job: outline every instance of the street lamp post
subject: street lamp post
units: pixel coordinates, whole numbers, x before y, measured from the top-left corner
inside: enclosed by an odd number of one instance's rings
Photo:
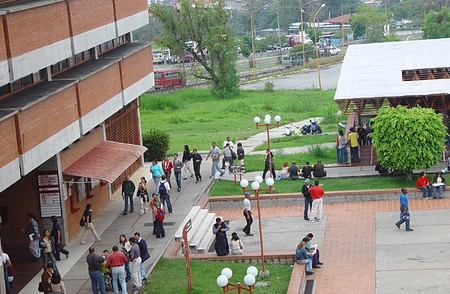
[[[264,190],[264,188],[261,188],[260,185],[263,181],[262,177],[261,176],[257,176],[254,181],[251,185],[251,187],[254,191],[255,193],[255,197],[257,201],[258,221],[259,228],[260,248],[261,259],[262,267],[261,275],[269,276],[268,275],[268,271],[265,270],[265,263],[263,243],[262,225],[262,221],[260,205],[260,196],[259,194],[261,190]],[[266,184],[269,188],[271,190],[274,183],[274,179],[272,178],[267,178],[265,182]],[[246,179],[242,180],[240,184],[242,188],[246,191],[245,189],[248,185],[249,183]]]
[[[317,15],[324,6],[325,8],[325,4],[322,4],[314,15],[313,19],[314,27],[314,38],[316,50],[316,58],[317,62],[318,76],[319,87],[322,91],[322,87],[320,73],[320,62],[319,49],[317,43],[316,24],[316,17]]]
[[[302,47],[302,56],[303,66],[304,70],[306,66],[305,63],[305,50],[304,41],[305,43],[304,35],[303,18],[303,12],[304,14],[303,5],[303,0],[300,0],[300,4],[299,2],[300,8],[300,23],[301,29]],[[305,4],[305,5],[316,1],[318,0],[312,0]]]
[[[281,120],[281,116],[277,114],[274,118],[274,119],[276,123],[274,124],[271,123],[271,117],[268,113],[264,118],[264,124],[266,128],[268,149],[269,153],[268,152],[269,160],[269,177],[272,177],[272,162],[270,144],[270,134],[269,129],[270,131],[270,126],[274,126],[279,127],[279,123]],[[257,115],[254,119],[254,122],[256,125],[257,130],[258,128],[261,120]]]
[[[256,77],[255,68],[256,70],[255,57],[255,41],[256,29],[254,23],[254,14],[258,11],[264,8],[267,8],[268,6],[267,4],[251,12],[250,17],[251,25],[251,29],[252,47],[252,55],[251,64],[253,71],[253,79],[257,78]]]
[[[253,292],[254,285],[256,281],[256,276],[258,275],[258,271],[256,267],[251,266],[247,269],[247,273],[244,277],[244,284],[238,283],[234,284],[229,282],[229,278],[230,280],[233,274],[231,268],[226,268],[222,269],[221,274],[217,277],[216,281],[219,287],[223,288],[223,292],[224,294],[234,290],[237,290],[239,294],[241,293],[241,290],[247,291],[252,294]]]

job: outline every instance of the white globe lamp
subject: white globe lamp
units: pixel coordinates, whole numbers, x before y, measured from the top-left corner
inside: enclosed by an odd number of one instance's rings
[[[229,268],[224,268],[223,270],[222,268],[221,275],[223,275],[227,277],[227,279],[231,279],[232,275],[232,270]]]
[[[280,115],[276,115],[274,118],[275,122],[279,123],[281,120],[281,116]]]
[[[254,123],[258,124],[260,121],[260,119],[257,115],[256,118],[255,116],[253,120],[254,122]]]
[[[254,181],[255,181],[261,184],[263,181],[263,180],[262,176],[258,175],[259,176],[255,176]]]
[[[250,274],[254,276],[255,278],[258,274],[258,269],[254,266],[250,266],[249,268],[248,266],[247,273],[248,274]]]
[[[245,189],[248,185],[249,184],[248,180],[244,179],[243,178],[240,182],[240,186]]]
[[[247,274],[244,278],[244,283],[249,286],[251,286],[255,284],[256,280],[255,276],[254,276],[251,274]]]
[[[271,118],[269,117],[265,117],[264,120],[265,125],[266,124],[270,124],[271,122]]]
[[[270,187],[274,185],[274,181],[273,178],[267,178],[265,181],[266,185]]]
[[[256,181],[252,182],[251,186],[253,190],[258,190],[260,188],[260,184]]]
[[[221,275],[219,276],[218,276],[216,281],[218,286],[222,288],[226,286],[228,283],[228,279],[225,275]]]

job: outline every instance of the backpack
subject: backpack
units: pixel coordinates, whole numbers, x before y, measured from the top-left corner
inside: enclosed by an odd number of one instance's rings
[[[166,186],[165,185],[166,182],[162,183],[160,183],[159,188],[159,192],[160,196],[163,195],[168,195]]]
[[[156,216],[156,220],[161,221],[163,221],[165,217],[165,215],[164,211],[161,207],[161,205],[157,210],[156,214],[155,218]]]

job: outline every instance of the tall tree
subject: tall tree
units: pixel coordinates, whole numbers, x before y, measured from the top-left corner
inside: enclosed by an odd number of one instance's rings
[[[446,133],[442,120],[442,114],[436,114],[433,109],[417,107],[409,109],[403,106],[397,106],[399,107],[382,109],[374,119],[372,138],[380,162],[383,167],[401,171],[411,172],[415,169],[425,169],[438,163],[441,157],[441,152],[444,142],[444,137]]]
[[[230,97],[239,93],[239,80],[235,66],[236,64],[235,36],[228,24],[229,17],[229,13],[225,8],[225,1],[211,1],[208,5],[200,2],[192,2],[188,0],[180,0],[179,7],[175,8],[161,4],[152,4],[150,7],[150,13],[161,21],[163,28],[163,33],[156,38],[157,42],[169,48],[180,55],[183,55],[185,51],[190,53],[194,58],[205,70],[195,72],[196,77],[211,81],[211,89],[213,94],[219,97],[224,98]]]
[[[384,31],[384,27],[387,23],[387,15],[379,11],[377,7],[375,7],[363,4],[357,7],[357,14],[351,16],[350,21],[353,32],[356,37],[361,37],[365,36],[368,43],[380,42],[385,40]]]
[[[427,13],[425,17],[425,21],[423,30],[426,38],[432,39],[439,38],[446,38],[450,37],[450,8],[443,7],[438,13],[431,11]]]

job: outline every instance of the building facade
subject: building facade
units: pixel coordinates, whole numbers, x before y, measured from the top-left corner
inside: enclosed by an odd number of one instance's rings
[[[18,1],[0,1],[0,135],[2,139],[0,146],[0,239],[3,249],[23,248],[24,254],[28,254],[27,213],[31,212],[36,215],[41,228],[48,227],[52,215],[59,217],[64,233],[64,242],[69,241],[80,228],[78,223],[88,202],[98,210],[109,201],[112,194],[119,186],[125,175],[133,172],[142,165],[142,155],[145,150],[141,145],[141,138],[139,118],[139,96],[154,85],[151,48],[149,43],[133,42],[132,32],[148,23],[148,5],[146,0],[24,0]]]

